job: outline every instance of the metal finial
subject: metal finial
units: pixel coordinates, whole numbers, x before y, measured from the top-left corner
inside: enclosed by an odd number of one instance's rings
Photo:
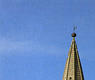
[[[77,26],[74,26],[74,27],[73,29],[74,33],[77,28]]]
[[[77,28],[77,26],[74,26],[73,30],[72,37],[76,37],[76,35],[75,31]]]

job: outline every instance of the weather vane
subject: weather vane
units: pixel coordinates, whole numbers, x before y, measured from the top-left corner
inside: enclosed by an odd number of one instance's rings
[[[74,26],[73,31],[74,33],[77,28],[77,26]]]
[[[74,26],[73,30],[72,37],[76,37],[76,35],[75,31],[77,28],[77,26]]]

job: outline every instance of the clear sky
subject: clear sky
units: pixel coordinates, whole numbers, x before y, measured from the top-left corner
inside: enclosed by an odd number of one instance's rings
[[[74,25],[78,26],[76,31],[77,35],[76,40],[80,57],[83,69],[85,80],[93,80],[95,77],[95,26],[95,0],[0,0],[0,80],[62,80],[62,78],[66,61],[66,60],[71,43],[72,39],[71,35],[72,31]]]

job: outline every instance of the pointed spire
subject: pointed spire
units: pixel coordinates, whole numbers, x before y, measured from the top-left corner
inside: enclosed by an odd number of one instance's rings
[[[76,35],[75,31],[74,33],[72,33],[73,40],[72,41],[70,49],[68,55],[67,61],[65,67],[64,73],[63,80],[84,80],[82,69],[80,60],[77,47],[75,39]]]

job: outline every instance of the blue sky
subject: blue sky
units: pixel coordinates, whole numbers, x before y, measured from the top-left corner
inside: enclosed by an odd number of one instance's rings
[[[71,43],[72,39],[71,34],[73,31],[73,26],[77,25],[77,29],[76,31],[77,35],[76,40],[82,65],[84,74],[85,80],[90,80],[94,79],[95,65],[95,1],[93,0],[0,0],[0,80],[62,80],[63,73],[66,60]]]

